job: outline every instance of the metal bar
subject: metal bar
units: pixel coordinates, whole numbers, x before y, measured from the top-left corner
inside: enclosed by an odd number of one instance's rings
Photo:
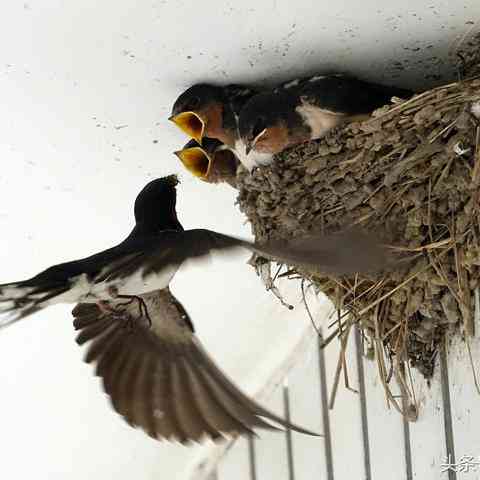
[[[295,475],[293,457],[293,451],[292,430],[287,426],[285,433],[286,435],[287,453],[289,480],[295,480]],[[288,386],[284,383],[283,388],[284,415],[288,423],[291,423],[291,415],[290,406],[289,391]]]
[[[324,448],[327,476],[327,480],[334,480],[334,471],[332,451],[332,441],[329,418],[328,398],[328,394],[326,372],[324,351],[322,347],[324,340],[319,328],[318,335],[318,340],[317,344],[319,368],[320,386],[320,391],[322,415],[324,440]]]
[[[254,438],[252,435],[248,435],[248,446],[249,466],[250,480],[257,480],[256,463],[256,453],[255,449]]]
[[[445,338],[440,347],[440,357],[441,379],[441,387],[443,404],[445,439],[448,463],[455,464],[454,438],[453,429],[453,424],[451,407],[448,368],[447,359],[446,340]],[[456,480],[457,477],[455,469],[448,469],[448,480]]]
[[[216,470],[212,472],[209,476],[208,480],[219,480],[218,473],[218,471]]]
[[[362,345],[360,329],[355,327],[355,345],[359,386],[359,390],[361,414],[362,434],[364,450],[364,457],[365,479],[370,480],[372,479],[371,466],[371,461],[369,439],[367,408],[364,367],[363,364]]]
[[[404,453],[406,469],[406,480],[413,480],[412,455],[410,436],[410,423],[404,414],[402,417],[403,429],[404,449]],[[406,397],[402,395],[402,408],[403,412],[407,412],[409,407]]]

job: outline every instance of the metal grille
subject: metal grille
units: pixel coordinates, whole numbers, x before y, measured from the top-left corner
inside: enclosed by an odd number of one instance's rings
[[[429,382],[412,369],[412,388],[419,410],[418,421],[408,422],[394,409],[388,410],[376,363],[364,357],[360,332],[356,331],[347,347],[345,362],[349,376],[340,381],[333,410],[330,408],[334,374],[338,366],[340,346],[334,342],[325,349],[321,349],[322,340],[312,328],[309,334],[312,341],[304,345],[304,350],[268,402],[262,402],[286,418],[307,428],[324,433],[322,438],[305,436],[292,431],[260,433],[259,438],[243,438],[236,441],[217,462],[212,480],[267,480],[272,479],[299,480],[322,479],[330,480],[359,479],[365,480],[387,479],[455,480],[459,478],[480,479],[480,392],[476,375],[476,364],[480,358],[480,340],[476,337],[467,341],[458,337],[442,346],[436,362],[435,375]],[[480,321],[480,308],[476,308],[475,317],[476,326]]]
[[[357,392],[340,387],[333,411],[328,408],[332,367],[335,355],[319,348],[319,341],[311,347],[316,365],[312,361],[312,351],[306,353],[310,361],[294,368],[288,377],[288,381],[275,394],[274,407],[282,407],[285,418],[301,424],[309,428],[320,425],[324,438],[307,438],[294,432],[260,434],[260,438],[240,439],[219,463],[216,472],[218,480],[248,479],[252,480],[275,479],[296,480],[325,479],[329,480],[386,478],[393,479],[456,479],[460,472],[470,473],[467,478],[480,478],[478,464],[480,451],[471,451],[479,445],[480,434],[465,431],[466,424],[475,421],[477,426],[480,416],[478,405],[480,398],[474,387],[471,368],[465,357],[465,346],[459,342],[448,351],[446,345],[442,350],[431,386],[419,375],[414,373],[416,394],[421,410],[417,422],[407,422],[395,411],[387,409],[374,362],[368,360],[362,355],[360,337],[358,333],[348,352],[350,384]],[[310,409],[305,416],[299,410],[302,397],[310,395],[316,389],[318,394],[316,413]],[[454,413],[452,389],[462,398],[462,403],[472,403],[472,409],[465,409],[463,417]],[[455,443],[464,433],[469,437],[473,433],[474,439],[467,448],[469,442],[462,438],[463,451]],[[476,339],[469,347],[480,354],[480,347]],[[308,369],[310,374],[306,381],[305,374]],[[350,414],[344,415],[345,410],[350,410]]]

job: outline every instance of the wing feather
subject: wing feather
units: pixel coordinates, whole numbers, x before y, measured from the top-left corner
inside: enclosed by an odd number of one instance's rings
[[[240,248],[245,248],[264,257],[294,266],[306,267],[312,270],[324,273],[343,274],[351,274],[377,271],[386,268],[391,262],[385,248],[380,242],[378,236],[369,235],[357,230],[351,230],[337,234],[325,235],[317,232],[297,238],[259,243],[254,243],[227,235],[204,229],[194,229],[181,232],[169,231],[163,232],[161,239],[156,239],[144,247],[142,255],[131,255],[127,261],[116,262],[112,267],[102,272],[102,278],[113,282],[118,279],[125,278],[141,271],[144,278],[151,275],[161,275],[162,271],[173,266],[177,267],[187,260],[198,260],[206,258],[214,251],[229,251]]]
[[[313,433],[289,423],[265,409],[242,393],[218,368],[207,354],[194,334],[190,318],[180,302],[167,289],[142,295],[152,321],[150,329],[147,319],[139,316],[139,310],[134,301],[130,306],[111,304],[112,312],[103,311],[95,304],[80,304],[73,310],[75,328],[80,331],[77,340],[80,344],[88,343],[86,361],[96,363],[96,374],[102,378],[105,391],[110,397],[113,407],[130,425],[142,428],[150,437],[188,443],[201,441],[205,438],[217,440],[229,435],[254,434],[254,428],[277,429],[267,421],[307,433]]]

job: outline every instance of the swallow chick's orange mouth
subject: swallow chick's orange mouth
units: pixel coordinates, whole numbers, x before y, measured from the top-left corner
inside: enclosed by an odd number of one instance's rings
[[[200,116],[193,112],[187,111],[170,117],[169,120],[176,124],[178,127],[190,137],[194,139],[200,144],[202,143],[202,139],[204,135],[205,127],[205,123],[200,117]]]
[[[191,172],[193,175],[202,179],[206,179],[209,175],[212,164],[212,160],[208,154],[200,147],[193,147],[174,152],[177,157],[181,160],[187,170]]]

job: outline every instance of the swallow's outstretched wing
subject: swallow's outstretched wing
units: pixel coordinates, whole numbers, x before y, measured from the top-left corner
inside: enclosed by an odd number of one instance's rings
[[[354,230],[334,235],[312,234],[287,240],[278,240],[266,242],[252,242],[205,229],[194,229],[181,232],[171,231],[165,232],[158,247],[151,245],[135,254],[112,263],[96,281],[101,282],[105,281],[114,282],[119,279],[126,278],[140,272],[144,279],[157,275],[169,266],[177,267],[189,259],[200,259],[206,257],[213,251],[227,251],[240,248],[244,248],[269,259],[295,266],[307,267],[312,271],[337,274],[348,274],[378,271],[388,265],[387,252],[377,239],[372,236]],[[142,292],[130,292],[133,294]]]
[[[141,296],[151,321],[151,327],[145,316],[139,316],[137,300],[123,306],[120,302],[102,308],[95,304],[78,304],[73,311],[75,329],[80,331],[76,341],[80,344],[89,343],[85,361],[96,363],[96,375],[102,378],[105,391],[110,397],[114,408],[131,426],[140,427],[151,437],[187,443],[208,438],[213,440],[236,434],[252,434],[255,428],[277,429],[265,420],[305,433],[316,435],[298,426],[292,425],[252,400],[240,391],[215,364],[203,348],[195,334],[188,313],[167,288]]]
[[[109,250],[83,260],[55,266],[26,281],[0,285],[0,314],[6,314],[0,328],[7,326],[53,303],[75,303],[81,300],[81,295],[91,294],[92,301],[112,298],[106,293],[111,289],[125,295],[141,295],[167,287],[172,277],[183,262],[207,257],[213,250],[227,251],[239,248],[245,248],[266,258],[294,266],[306,267],[311,272],[342,274],[362,273],[379,270],[389,265],[386,252],[376,238],[353,231],[328,236],[316,234],[289,240],[255,243],[205,229],[195,229],[184,231],[169,230],[153,237],[135,238],[128,248]]]

